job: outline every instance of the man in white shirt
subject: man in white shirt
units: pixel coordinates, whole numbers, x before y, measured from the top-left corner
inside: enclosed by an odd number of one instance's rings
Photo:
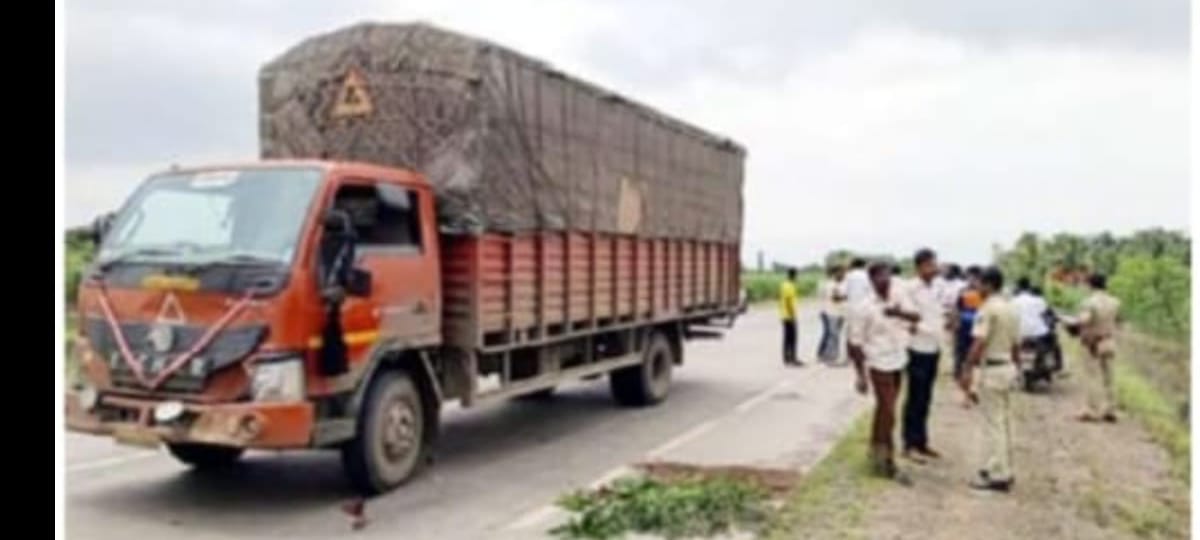
[[[921,457],[937,459],[941,455],[928,445],[928,419],[936,377],[948,312],[944,303],[943,282],[939,279],[936,255],[931,249],[919,249],[914,256],[915,276],[907,285],[904,291],[907,303],[919,317],[912,330],[907,349],[908,361],[906,368],[908,379],[908,388],[903,410],[903,456],[921,462]]]
[[[850,306],[854,306],[870,295],[872,290],[872,285],[867,273],[866,264],[865,260],[858,258],[854,258],[850,264],[850,269],[844,279],[846,299],[846,305]]]
[[[829,268],[827,276],[820,284],[818,290],[818,297],[821,302],[821,310],[820,314],[823,328],[822,336],[818,344],[817,359],[831,365],[838,361],[840,354],[841,333],[844,321],[844,304],[846,299],[844,286],[845,270],[842,266],[836,265]]]
[[[1041,342],[1050,331],[1044,316],[1049,307],[1044,299],[1033,294],[1030,281],[1022,276],[1016,283],[1016,293],[1012,301],[1019,315],[1020,337],[1022,341],[1033,340]]]
[[[967,282],[964,277],[962,269],[959,264],[947,264],[943,277],[943,286],[941,289],[942,297],[942,301],[948,310],[954,309],[962,293],[967,286]]]
[[[878,474],[905,483],[910,482],[898,469],[893,458],[895,413],[895,402],[901,386],[901,378],[908,360],[906,350],[911,332],[919,317],[908,308],[902,294],[891,287],[890,266],[882,263],[875,263],[870,266],[868,273],[872,286],[872,293],[852,307],[848,336],[849,354],[854,363],[856,374],[855,388],[859,393],[866,394],[868,378],[874,391],[876,406],[874,413],[871,441],[871,453],[875,470]]]

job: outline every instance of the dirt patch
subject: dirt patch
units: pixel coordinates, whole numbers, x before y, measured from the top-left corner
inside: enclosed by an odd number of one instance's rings
[[[944,539],[1076,538],[1081,539],[1129,538],[1179,538],[1187,536],[1186,506],[1188,496],[1171,477],[1167,454],[1149,440],[1143,428],[1127,418],[1119,424],[1082,424],[1069,418],[1082,408],[1083,397],[1077,376],[1060,381],[1046,392],[1014,394],[1014,467],[1018,480],[1011,494],[977,493],[966,486],[981,464],[979,418],[977,410],[963,408],[956,391],[948,384],[939,385],[931,418],[931,443],[947,456],[936,463],[904,465],[915,484],[909,488],[891,484],[874,497],[865,516],[867,539],[927,538]]]
[[[755,486],[775,496],[779,496],[789,493],[800,480],[801,474],[796,470],[742,466],[708,466],[680,463],[656,461],[636,464],[635,468],[648,477],[666,482],[677,482],[683,480],[693,480],[715,478],[726,479]]]

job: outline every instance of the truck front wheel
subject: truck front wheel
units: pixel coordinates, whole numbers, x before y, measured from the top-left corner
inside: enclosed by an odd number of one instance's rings
[[[342,459],[344,470],[354,487],[365,494],[372,495],[389,491],[411,478],[423,461],[425,450],[425,423],[424,406],[420,393],[410,376],[402,371],[390,371],[381,374],[371,383],[358,418],[357,436],[342,448]]]
[[[655,332],[642,353],[642,363],[613,371],[610,375],[610,387],[613,397],[619,404],[629,406],[643,406],[657,404],[666,398],[670,387],[673,367],[675,363],[674,351],[668,338],[662,332]]]
[[[242,448],[229,447],[192,443],[176,443],[168,445],[168,450],[177,460],[197,469],[214,469],[227,467],[238,461],[244,451]]]

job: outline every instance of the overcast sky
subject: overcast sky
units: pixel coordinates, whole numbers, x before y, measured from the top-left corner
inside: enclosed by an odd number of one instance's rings
[[[164,2],[157,0],[69,1],[67,10],[66,211],[68,223],[79,224],[117,205],[146,174],[173,164],[252,159],[257,153],[257,67],[304,37],[363,20],[399,22],[421,20],[497,41],[702,127],[730,136],[747,147],[745,260],[764,249],[769,259],[806,263],[837,247],[901,254],[925,244],[941,251],[945,260],[987,261],[993,242],[1010,242],[1022,231],[1124,232],[1147,226],[1188,227],[1189,10],[1187,0],[1071,0],[753,1],[515,0],[497,1],[231,0],[216,2]]]

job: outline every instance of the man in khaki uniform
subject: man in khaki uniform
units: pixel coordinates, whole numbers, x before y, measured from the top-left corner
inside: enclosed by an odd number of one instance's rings
[[[997,268],[988,268],[982,274],[980,292],[984,299],[973,323],[972,334],[973,341],[967,359],[969,368],[964,370],[963,388],[971,388],[982,417],[985,465],[970,485],[975,489],[1008,492],[1014,481],[1011,459],[1012,431],[1010,416],[1010,397],[1019,369],[1019,318],[1013,306],[1002,297],[1003,275]]]
[[[1087,410],[1077,417],[1080,421],[1089,422],[1103,421],[1112,422],[1117,421],[1112,371],[1115,352],[1114,340],[1119,317],[1120,301],[1106,292],[1106,277],[1100,274],[1089,276],[1089,285],[1093,292],[1081,304],[1079,316],[1068,322],[1068,330],[1077,334],[1086,351],[1084,366],[1085,383],[1087,390]]]

